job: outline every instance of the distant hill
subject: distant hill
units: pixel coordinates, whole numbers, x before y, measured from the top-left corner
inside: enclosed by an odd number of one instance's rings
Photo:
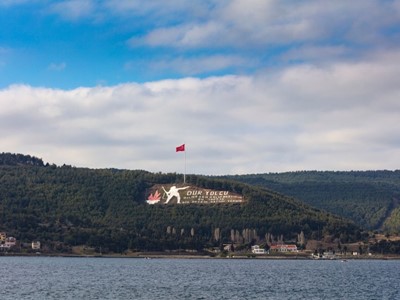
[[[0,154],[0,165],[6,165],[10,166],[23,165],[40,166],[44,166],[43,160],[29,155],[6,153],[5,153],[4,152]]]
[[[187,179],[188,184],[208,189],[231,191],[243,195],[246,200],[244,204],[180,205],[148,205],[145,200],[146,191],[155,184],[168,184],[182,181],[182,176],[175,174],[155,174],[140,170],[90,169],[45,164],[39,159],[18,154],[2,153],[0,159],[0,231],[5,231],[23,242],[40,241],[53,251],[67,251],[71,247],[77,245],[85,245],[106,251],[122,252],[128,249],[139,250],[200,249],[232,242],[246,244],[264,239],[267,234],[277,237],[282,236],[287,240],[294,240],[302,230],[307,238],[315,238],[327,235],[339,237],[343,240],[354,240],[360,237],[360,230],[351,222],[313,208],[301,202],[272,191],[229,180],[189,175]]]
[[[309,171],[244,175],[232,176],[226,176],[223,178],[235,180],[256,186],[267,188],[298,199],[312,206],[352,220],[361,227],[368,229],[379,229],[397,232],[400,232],[400,210],[399,206],[400,192],[400,171],[368,171],[330,172]]]

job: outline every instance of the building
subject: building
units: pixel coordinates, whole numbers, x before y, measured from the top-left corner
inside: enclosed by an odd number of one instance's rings
[[[33,241],[32,244],[32,249],[35,250],[40,250],[41,246],[41,245],[40,241]]]
[[[265,249],[260,248],[259,245],[255,245],[251,247],[251,250],[253,254],[266,254],[266,253]]]
[[[294,244],[275,244],[270,246],[270,252],[298,252],[297,246]]]
[[[16,242],[17,242],[16,238],[12,237],[6,237],[4,241],[1,241],[0,248],[3,249],[9,249],[15,246],[16,246]]]
[[[6,247],[11,248],[11,247],[15,246],[17,241],[16,238],[12,237],[7,237],[5,241],[5,245]]]

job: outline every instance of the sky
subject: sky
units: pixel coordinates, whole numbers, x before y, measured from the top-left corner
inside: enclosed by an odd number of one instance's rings
[[[248,174],[307,170],[395,170],[400,168],[400,0],[392,0],[282,1],[274,0],[147,0],[75,0],[63,1],[41,0],[0,0],[0,151],[33,155],[51,164],[93,168],[112,168],[211,175]],[[186,144],[186,152],[175,152],[175,147]]]

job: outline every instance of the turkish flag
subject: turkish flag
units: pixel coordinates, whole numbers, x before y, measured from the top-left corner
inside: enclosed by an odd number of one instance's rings
[[[185,144],[183,144],[177,147],[176,148],[176,152],[185,151]]]

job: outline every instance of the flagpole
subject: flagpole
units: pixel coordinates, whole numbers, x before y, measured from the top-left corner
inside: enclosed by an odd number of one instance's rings
[[[184,153],[184,179],[183,177],[184,181],[184,185],[186,182],[186,153],[185,144],[183,144],[177,147],[176,148],[176,152],[180,152],[183,151]]]
[[[186,182],[186,150],[185,148],[184,155],[184,185]]]

